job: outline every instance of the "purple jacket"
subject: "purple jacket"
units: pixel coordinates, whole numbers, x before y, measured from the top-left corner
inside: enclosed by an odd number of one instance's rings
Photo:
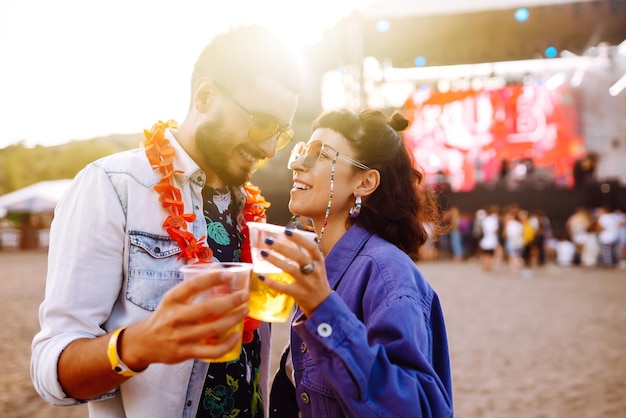
[[[326,257],[326,268],[331,287],[335,290],[308,319],[298,310],[295,315],[291,335],[292,356],[296,385],[296,398],[303,417],[453,417],[451,377],[447,339],[443,314],[437,294],[425,280],[412,260],[395,246],[355,225],[351,227]]]

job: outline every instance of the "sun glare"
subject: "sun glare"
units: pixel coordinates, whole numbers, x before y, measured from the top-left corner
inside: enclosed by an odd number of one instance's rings
[[[235,23],[257,23],[262,24],[270,28],[292,48],[297,50],[307,45],[312,44],[321,40],[325,29],[330,28],[342,18],[348,16],[355,10],[363,9],[377,0],[319,0],[315,1],[269,0],[261,2],[252,0],[241,0],[228,3],[222,6],[224,15],[229,16],[229,21]]]
[[[28,145],[51,145],[78,139],[85,139],[117,133],[136,133],[153,123],[155,119],[183,119],[189,100],[188,82],[195,59],[208,40],[216,33],[238,24],[258,23],[271,28],[297,55],[304,46],[321,41],[324,31],[355,10],[371,4],[376,0],[319,0],[310,2],[286,0],[236,0],[218,3],[201,0],[183,0],[175,3],[164,0],[111,0],[107,2],[87,2],[80,0],[24,0],[11,2],[0,8],[0,56],[4,57],[0,71],[0,114],[3,120],[3,134],[0,138],[0,148],[21,141]]]

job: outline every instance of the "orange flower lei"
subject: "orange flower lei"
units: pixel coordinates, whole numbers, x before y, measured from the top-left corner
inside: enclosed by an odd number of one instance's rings
[[[205,246],[206,235],[197,240],[193,234],[187,230],[187,223],[195,221],[196,215],[192,213],[184,214],[184,206],[180,189],[174,186],[172,179],[175,174],[182,172],[173,168],[175,150],[165,136],[165,128],[177,128],[178,124],[172,120],[165,122],[159,121],[149,130],[144,130],[145,139],[142,144],[144,146],[146,155],[153,169],[161,171],[162,179],[154,186],[154,190],[159,194],[159,201],[169,214],[163,224],[168,234],[178,245],[181,249],[181,253],[178,258],[185,258],[186,262],[199,263],[209,263],[213,256],[213,252],[210,248]],[[242,231],[244,238],[242,245],[241,260],[245,262],[251,262],[251,257],[248,228],[245,223],[250,221],[263,222],[266,218],[266,210],[270,205],[260,193],[259,188],[248,182],[243,185],[245,196],[245,203],[243,212],[244,220]],[[260,321],[247,317],[244,322],[243,343],[250,343],[254,336],[254,332],[260,325]]]

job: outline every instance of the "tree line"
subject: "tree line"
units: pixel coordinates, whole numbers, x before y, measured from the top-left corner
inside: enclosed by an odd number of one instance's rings
[[[65,179],[71,179],[87,164],[100,158],[120,151],[137,148],[143,139],[141,132],[136,134],[118,134],[86,140],[74,141],[54,146],[42,146],[28,147],[20,143],[0,149],[0,195],[8,193],[41,181]]]

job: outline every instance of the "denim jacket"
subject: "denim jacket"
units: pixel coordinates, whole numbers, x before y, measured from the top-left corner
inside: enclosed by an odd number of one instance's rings
[[[331,286],[335,291],[307,319],[300,310],[295,313],[291,335],[291,348],[298,406],[303,417],[319,418],[328,417],[427,417],[448,418],[453,416],[451,379],[448,346],[443,315],[437,294],[425,280],[412,260],[395,246],[354,224],[333,248],[325,260],[328,278]]]
[[[106,157],[88,165],[76,177],[72,185],[57,206],[51,230],[45,298],[39,309],[40,330],[32,342],[31,378],[38,393],[47,401],[56,405],[67,406],[85,402],[67,397],[58,381],[57,362],[61,353],[69,343],[79,338],[94,338],[144,319],[156,309],[166,291],[182,281],[182,277],[178,270],[185,262],[177,258],[181,250],[161,226],[167,214],[158,200],[159,196],[152,188],[161,178],[149,163],[142,148]],[[131,378],[115,390],[89,402],[90,417],[194,417],[208,367],[207,363],[189,360],[175,365],[152,364],[143,373]],[[194,212],[197,218],[188,228],[198,238],[206,235],[207,227],[203,212],[202,190],[206,176],[185,152],[168,129],[166,136],[176,150],[174,167],[182,172],[175,175],[175,184],[181,191],[186,213]],[[266,400],[268,392],[269,362],[269,326],[265,324],[260,327],[262,346],[261,389]],[[243,192],[236,197],[243,207]],[[238,220],[241,225],[243,218],[240,210]]]

